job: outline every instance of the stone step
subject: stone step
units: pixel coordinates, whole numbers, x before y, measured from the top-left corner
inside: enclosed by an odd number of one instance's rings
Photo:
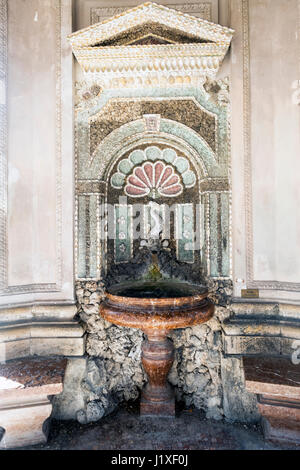
[[[63,358],[51,358],[29,357],[28,358],[13,360],[5,363],[0,363],[0,427],[5,431],[0,433],[1,438],[0,443],[0,449],[6,449],[27,446],[47,442],[50,421],[49,418],[52,412],[52,406],[49,397],[60,394],[63,390],[63,382],[67,359]]]
[[[258,398],[258,408],[261,414],[264,435],[267,440],[281,442],[286,442],[296,444],[300,444],[300,366],[292,363],[290,359],[280,358],[243,357],[246,388],[249,392],[257,394]]]

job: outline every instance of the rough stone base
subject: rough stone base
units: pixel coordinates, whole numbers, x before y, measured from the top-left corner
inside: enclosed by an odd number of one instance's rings
[[[224,321],[230,314],[229,308],[231,289],[230,283],[210,281],[209,287],[212,299],[217,305],[214,317],[205,324],[190,328],[170,332],[169,336],[175,347],[175,359],[168,378],[174,388],[176,399],[184,402],[188,406],[194,406],[199,409],[204,410],[207,418],[219,420],[225,417],[233,421],[254,422],[259,419],[255,397],[248,394],[245,388],[241,364],[238,359],[224,360],[223,355],[222,326]],[[141,364],[141,346],[143,339],[143,333],[137,330],[115,326],[103,320],[99,314],[99,307],[104,290],[104,285],[100,282],[77,282],[77,294],[79,306],[79,314],[85,325],[87,334],[86,349],[88,354],[86,371],[81,381],[81,392],[84,405],[77,413],[77,419],[82,423],[96,421],[111,412],[120,402],[137,399],[146,381],[146,377]]]
[[[69,358],[65,373],[63,393],[52,398],[52,402],[53,408],[52,417],[58,420],[77,420],[77,412],[85,407],[85,401],[83,391],[81,385],[86,373],[87,365],[87,357],[82,357],[80,358]]]
[[[223,400],[224,414],[227,421],[234,422],[257,423],[260,419],[260,415],[257,408],[257,399],[255,394],[249,393],[246,389],[242,358],[222,357],[221,362],[221,372],[223,388]]]

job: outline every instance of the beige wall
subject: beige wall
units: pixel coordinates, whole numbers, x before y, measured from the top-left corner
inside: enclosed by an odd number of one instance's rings
[[[300,190],[299,186],[300,164],[300,109],[293,99],[293,85],[300,75],[300,2],[296,0],[253,0],[249,1],[231,0],[231,26],[236,29],[231,55],[232,85],[232,135],[233,211],[233,259],[235,295],[239,297],[241,288],[260,288],[260,297],[267,299],[283,299],[293,302],[300,302],[300,217],[299,212]]]
[[[293,91],[292,86],[294,81],[299,78],[300,66],[299,5],[297,0],[266,0],[256,2],[250,9],[251,100],[251,140],[253,195],[253,217],[254,279],[283,281],[300,284],[300,263],[299,259],[300,249],[300,187],[299,183],[300,171],[300,108],[292,100]]]
[[[20,0],[13,0],[8,3],[9,7],[8,51],[9,57],[9,93],[8,97],[9,115],[8,150],[9,159],[8,226],[8,285],[17,285],[39,283],[56,283],[56,277],[56,188],[57,165],[56,158],[56,55],[56,13],[50,0],[35,0],[25,2]]]
[[[73,272],[73,148],[72,99],[72,55],[65,39],[72,29],[71,0],[8,0],[8,80],[7,103],[8,124],[7,137],[8,188],[7,195],[7,207],[8,213],[6,221],[7,239],[7,247],[5,271],[6,285],[1,293],[0,300],[1,304],[38,301],[74,301]]]

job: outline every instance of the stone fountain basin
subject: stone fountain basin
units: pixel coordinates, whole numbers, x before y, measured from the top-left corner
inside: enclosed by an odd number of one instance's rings
[[[105,301],[100,305],[100,313],[103,318],[112,323],[119,326],[135,328],[143,330],[146,336],[142,346],[142,363],[148,377],[148,383],[142,393],[140,409],[141,416],[158,416],[175,417],[175,405],[174,392],[166,380],[174,359],[174,344],[166,337],[169,330],[193,326],[208,321],[214,314],[214,304],[207,298],[208,292],[206,288],[175,281],[162,280],[155,282],[135,282],[119,284],[107,290]]]
[[[183,328],[199,324],[207,321],[213,316],[214,310],[214,306],[207,298],[208,293],[207,288],[203,287],[175,281],[163,281],[151,282],[144,281],[124,283],[114,286],[107,290],[105,302],[100,306],[100,314],[108,321],[117,325],[145,330],[159,329],[164,330]]]

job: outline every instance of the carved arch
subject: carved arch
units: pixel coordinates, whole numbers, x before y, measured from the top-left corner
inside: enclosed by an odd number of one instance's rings
[[[90,160],[89,173],[95,178],[107,181],[109,170],[117,159],[128,150],[142,143],[171,143],[179,149],[182,148],[197,168],[201,169],[200,180],[210,177],[220,177],[225,176],[221,167],[217,163],[215,154],[201,137],[194,131],[183,124],[162,118],[161,123],[161,128],[168,132],[161,131],[152,133],[142,131],[144,124],[143,120],[139,120],[126,124],[115,130],[104,139],[97,147]]]

